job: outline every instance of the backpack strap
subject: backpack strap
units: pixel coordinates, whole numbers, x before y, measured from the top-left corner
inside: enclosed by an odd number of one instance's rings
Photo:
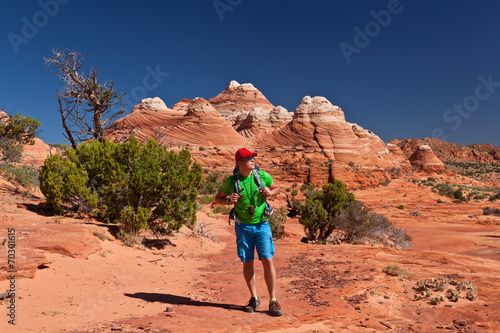
[[[260,175],[258,171],[261,170],[256,165],[254,170],[252,170],[252,171],[254,178],[255,181],[258,186],[261,192],[264,188]],[[233,170],[234,184],[235,193],[240,194],[239,189],[240,191],[239,171],[237,167],[236,166]]]
[[[234,187],[235,193],[239,195],[241,193],[239,192],[240,186],[239,175],[239,171],[237,167],[236,166],[233,170],[234,183]]]
[[[261,178],[260,179],[259,169],[256,167],[252,172],[254,176],[254,179],[258,186],[260,191],[263,191],[264,189],[264,187]]]

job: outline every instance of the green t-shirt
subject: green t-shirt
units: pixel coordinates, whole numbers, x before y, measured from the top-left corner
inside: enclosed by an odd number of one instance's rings
[[[252,173],[248,177],[244,177],[239,173],[240,188],[239,192],[241,196],[235,206],[236,215],[239,221],[246,224],[254,224],[262,222],[262,218],[264,214],[266,206],[265,198],[262,195]],[[234,187],[234,176],[230,176],[225,179],[221,186],[221,190],[224,194],[228,195],[235,192]],[[269,187],[272,185],[273,181],[272,177],[267,173],[265,171],[259,170],[259,174],[264,187]],[[248,210],[250,205],[255,205],[255,213],[253,216],[249,214]]]

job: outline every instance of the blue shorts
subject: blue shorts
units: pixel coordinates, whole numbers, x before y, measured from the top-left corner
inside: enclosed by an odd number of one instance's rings
[[[274,248],[271,230],[269,223],[266,221],[258,224],[251,224],[235,223],[235,227],[237,248],[238,255],[242,262],[250,261],[254,259],[254,251],[257,250],[259,259],[272,259],[274,252]]]

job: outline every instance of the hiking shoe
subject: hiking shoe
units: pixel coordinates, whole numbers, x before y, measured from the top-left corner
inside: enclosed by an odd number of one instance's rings
[[[255,297],[251,297],[251,298],[246,306],[245,305],[244,311],[247,312],[253,312],[258,308],[260,307],[260,302],[259,300],[254,298]]]
[[[279,301],[274,300],[269,303],[269,314],[272,316],[281,316],[283,313],[283,309],[282,311],[280,304],[277,302]]]

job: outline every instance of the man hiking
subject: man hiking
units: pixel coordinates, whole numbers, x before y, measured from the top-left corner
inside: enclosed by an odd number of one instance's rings
[[[254,253],[256,248],[259,258],[263,263],[264,275],[270,298],[269,307],[269,315],[280,316],[284,313],[276,299],[276,274],[273,262],[274,248],[271,230],[266,216],[267,198],[275,196],[279,193],[280,189],[273,181],[272,177],[264,171],[255,171],[255,157],[257,153],[252,152],[245,148],[241,148],[235,153],[236,168],[234,174],[225,179],[216,197],[216,204],[235,204],[234,210],[235,216],[235,229],[238,255],[243,263],[243,274],[251,295],[249,302],[244,308],[244,312],[253,312],[261,305],[257,294],[254,267]],[[262,185],[258,186],[261,181]]]

